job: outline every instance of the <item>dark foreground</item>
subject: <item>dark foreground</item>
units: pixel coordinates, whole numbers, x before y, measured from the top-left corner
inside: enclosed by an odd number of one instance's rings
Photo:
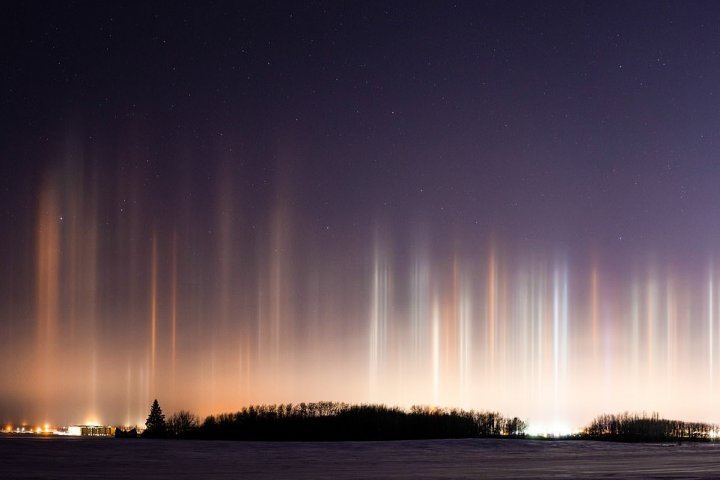
[[[298,443],[143,440],[84,438],[56,438],[0,437],[0,478],[173,478],[301,478],[324,479],[391,478],[710,478],[720,478],[720,444],[686,444],[680,445],[638,444],[580,441],[548,441],[485,439],[377,442]]]

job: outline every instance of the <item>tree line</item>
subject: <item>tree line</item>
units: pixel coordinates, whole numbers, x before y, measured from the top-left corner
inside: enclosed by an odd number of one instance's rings
[[[365,404],[357,405],[334,402],[323,402],[271,405],[251,405],[237,412],[207,416],[201,423],[198,417],[186,411],[177,412],[166,420],[156,400],[153,404],[142,437],[158,438],[299,441],[430,439],[449,438],[524,437],[527,424],[517,417],[507,418],[496,412],[438,408],[423,406],[415,406],[408,410],[376,404]],[[133,436],[133,432],[118,430],[117,436]]]
[[[581,437],[592,439],[634,442],[701,441],[709,441],[718,438],[719,430],[718,425],[699,422],[687,422],[662,418],[656,413],[649,415],[624,412],[620,414],[606,414],[596,417],[584,431]]]
[[[237,412],[211,415],[201,421],[196,415],[184,410],[174,413],[166,420],[157,400],[154,400],[142,436],[152,438],[300,441],[433,439],[452,438],[524,438],[528,424],[516,417],[508,418],[496,412],[414,406],[408,410],[379,404],[352,404],[333,402],[322,402],[270,405],[251,405]],[[720,427],[715,424],[664,419],[656,413],[650,415],[625,412],[620,414],[606,414],[597,416],[580,434],[569,438],[633,442],[708,441],[720,438]],[[138,437],[137,431],[117,428],[116,435],[120,437]]]

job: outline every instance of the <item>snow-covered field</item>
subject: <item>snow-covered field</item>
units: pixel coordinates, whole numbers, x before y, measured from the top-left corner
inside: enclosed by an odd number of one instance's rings
[[[36,438],[11,436],[0,438],[0,478],[242,478],[274,479],[278,478],[337,479],[380,478],[720,478],[720,444],[685,444],[681,445],[627,444],[575,441],[491,440],[442,440],[389,442],[305,443],[125,440],[94,438]]]

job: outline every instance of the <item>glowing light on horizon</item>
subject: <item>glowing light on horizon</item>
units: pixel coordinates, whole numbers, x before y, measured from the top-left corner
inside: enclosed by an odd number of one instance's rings
[[[530,423],[526,431],[529,436],[552,438],[566,437],[580,433],[581,429],[572,426],[564,422],[546,423],[539,422],[537,423]]]
[[[51,399],[55,387],[52,373],[52,365],[55,354],[57,336],[60,296],[60,254],[61,248],[59,223],[62,217],[59,212],[57,196],[53,180],[47,180],[40,194],[37,228],[36,306],[37,318],[36,358],[39,363],[38,370],[38,379],[45,411],[49,412]]]
[[[714,351],[714,306],[713,302],[714,290],[714,281],[712,267],[709,273],[707,292],[708,341],[708,364],[710,388],[712,392],[714,381],[714,357],[713,359]]]
[[[497,314],[497,277],[495,252],[493,247],[490,252],[488,270],[488,278],[487,309],[488,313],[487,328],[487,352],[489,359],[490,372],[494,372],[496,330]]]
[[[95,194],[88,194],[88,206],[59,180],[49,176],[37,205],[34,283],[27,331],[18,336],[18,352],[27,347],[37,355],[7,389],[35,393],[34,420],[66,425],[77,421],[73,407],[124,423],[144,415],[152,399],[159,397],[168,413],[183,407],[201,415],[233,410],[250,403],[298,402],[325,399],[355,402],[382,402],[403,406],[432,403],[452,407],[498,410],[546,425],[579,425],[601,412],[620,410],[658,410],[665,416],[716,420],[712,404],[719,399],[713,385],[717,374],[717,282],[712,261],[688,274],[676,265],[651,260],[642,266],[605,267],[602,256],[518,251],[495,240],[471,249],[439,247],[429,240],[394,240],[392,229],[366,228],[354,256],[332,246],[320,253],[303,248],[308,242],[294,227],[289,209],[281,206],[252,233],[234,218],[232,203],[224,197],[219,200],[220,209],[211,221],[214,250],[208,253],[198,246],[201,233],[178,224],[158,225],[149,237],[130,211],[118,239],[98,236]],[[109,260],[97,252],[111,247],[120,253]],[[103,270],[112,261],[112,276]],[[12,414],[2,420],[18,422]],[[702,401],[692,396],[701,390]]]
[[[178,301],[177,294],[177,279],[178,275],[177,270],[177,233],[173,231],[172,250],[171,288],[171,346],[172,372],[173,385],[176,379],[177,349],[176,351],[177,339],[177,305]]]
[[[463,276],[460,280],[460,292],[457,301],[459,304],[459,329],[458,352],[459,360],[458,364],[460,388],[460,394],[461,404],[465,405],[469,404],[469,390],[472,383],[472,360],[471,356],[473,347],[472,342],[473,333],[472,328],[473,313],[471,295],[471,289],[468,282]],[[454,267],[458,268],[456,262]],[[460,275],[457,271],[455,275]]]
[[[380,247],[376,245],[373,262],[372,285],[369,332],[370,333],[369,352],[370,367],[369,367],[371,396],[378,387],[381,374],[381,367],[385,361],[385,353],[387,336],[389,281],[389,273],[384,259],[380,251]]]
[[[440,315],[438,303],[436,299],[433,303],[432,326],[432,376],[432,394],[433,404],[437,405],[439,403],[440,389],[440,381],[441,377],[440,370]]]
[[[150,336],[151,350],[151,375],[153,382],[156,374],[157,318],[157,310],[158,294],[157,290],[158,274],[157,241],[157,237],[153,234],[152,242],[151,265],[150,307],[150,328],[151,332]]]
[[[593,363],[598,362],[599,325],[598,327],[599,319],[599,294],[598,290],[599,286],[598,273],[597,266],[593,263],[591,274],[591,317],[592,341]]]

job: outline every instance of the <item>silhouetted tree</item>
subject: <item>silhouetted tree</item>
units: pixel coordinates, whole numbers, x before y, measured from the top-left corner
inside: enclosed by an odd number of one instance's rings
[[[527,428],[527,423],[517,417],[513,417],[512,419],[508,419],[505,421],[504,432],[505,435],[516,437],[519,436],[524,436]]]
[[[192,431],[198,427],[199,423],[198,417],[191,413],[185,410],[181,410],[175,413],[170,416],[167,422],[167,428],[170,435],[177,437],[187,437]]]
[[[143,437],[154,438],[164,437],[166,435],[167,429],[165,418],[157,399],[155,399],[151,407],[150,413],[146,422],[146,429],[143,433]]]
[[[707,441],[717,438],[720,431],[719,427],[714,424],[663,419],[656,412],[649,416],[645,414],[639,415],[626,412],[618,415],[601,415],[595,418],[589,426],[584,430],[584,436],[594,439],[639,442],[678,441],[686,440],[697,441]]]

